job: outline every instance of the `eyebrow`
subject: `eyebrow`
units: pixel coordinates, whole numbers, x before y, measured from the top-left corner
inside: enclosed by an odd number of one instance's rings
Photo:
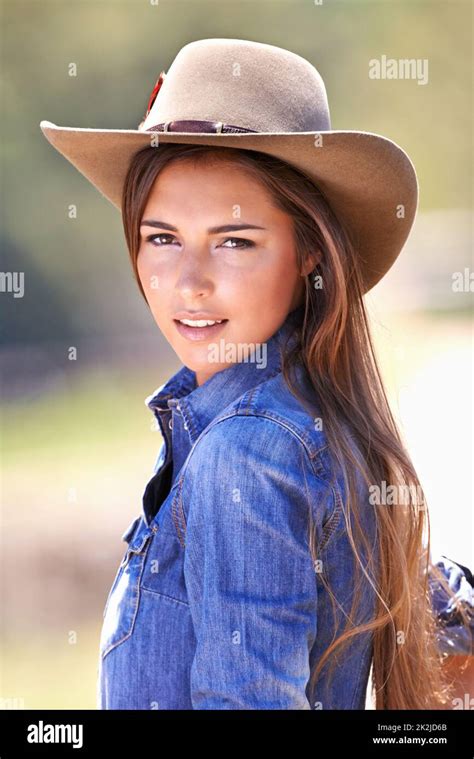
[[[231,224],[211,227],[206,231],[210,234],[224,233],[246,229],[267,230],[264,227],[247,223],[242,223],[238,224]],[[148,220],[143,220],[140,226],[146,226],[165,229],[176,232],[179,230],[175,227],[165,222],[157,220],[150,219]]]

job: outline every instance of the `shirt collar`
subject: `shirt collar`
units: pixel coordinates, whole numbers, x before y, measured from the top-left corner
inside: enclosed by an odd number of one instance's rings
[[[299,306],[288,314],[284,322],[271,338],[254,354],[257,360],[237,362],[217,372],[202,385],[197,387],[195,372],[183,365],[174,375],[145,399],[145,403],[156,416],[170,409],[175,409],[181,413],[193,442],[212,420],[230,404],[246,392],[281,371],[282,348],[288,339],[290,346],[295,338],[294,328],[302,319],[305,306]]]

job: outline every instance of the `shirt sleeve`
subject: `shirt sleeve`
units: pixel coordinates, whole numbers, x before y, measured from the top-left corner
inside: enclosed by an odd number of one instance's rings
[[[314,521],[321,522],[329,505],[328,487],[316,476],[304,444],[290,430],[267,418],[249,415],[231,417],[215,425],[197,445],[188,462],[183,479],[182,501],[186,519],[184,575],[196,639],[196,648],[191,670],[191,696],[194,709],[310,709],[306,688],[310,675],[309,654],[317,633],[317,582],[309,545],[307,488],[316,504]]]

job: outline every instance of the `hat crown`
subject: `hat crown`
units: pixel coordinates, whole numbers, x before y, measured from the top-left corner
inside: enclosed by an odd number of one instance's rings
[[[149,113],[139,128],[145,131],[165,122],[198,120],[220,122],[236,125],[256,132],[318,132],[332,129],[325,85],[317,69],[304,58],[290,51],[268,44],[236,39],[206,39],[189,43],[180,50],[169,68]]]

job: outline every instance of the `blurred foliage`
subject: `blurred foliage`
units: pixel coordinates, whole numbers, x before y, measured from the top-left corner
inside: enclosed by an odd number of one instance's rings
[[[320,5],[308,0],[211,1],[151,0],[47,1],[3,0],[2,5],[2,139],[1,143],[3,248],[8,252],[5,269],[16,260],[25,272],[26,294],[6,310],[0,339],[3,344],[94,334],[106,335],[152,330],[152,323],[132,277],[119,214],[44,138],[38,124],[44,118],[60,125],[105,128],[136,128],[144,113],[151,89],[161,69],[167,70],[181,47],[199,38],[230,37],[260,41],[288,48],[310,60],[320,70],[327,87],[333,128],[378,132],[399,143],[414,161],[421,185],[420,209],[470,207],[472,108],[471,2],[456,0],[446,3],[440,0],[372,2],[326,0]],[[421,86],[414,80],[371,80],[368,76],[368,61],[382,57],[429,59],[429,83]],[[77,204],[78,219],[67,219],[68,204]],[[67,75],[70,62],[77,64],[77,77]]]
[[[5,703],[13,703],[13,708],[28,709],[96,709],[96,690],[100,626],[83,625],[77,632],[77,642],[70,643],[66,629],[44,637],[36,633],[11,639],[0,643],[9,649],[4,665],[1,697]]]

